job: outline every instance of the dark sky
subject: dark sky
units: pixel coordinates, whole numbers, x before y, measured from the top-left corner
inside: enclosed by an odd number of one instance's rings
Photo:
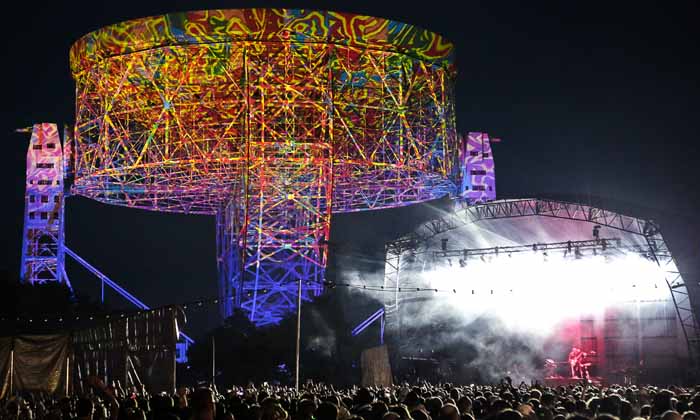
[[[700,137],[700,61],[698,57],[700,4],[696,1],[653,2],[633,1],[460,1],[442,2],[336,1],[330,2],[156,1],[142,0],[105,2],[17,2],[14,12],[5,14],[3,63],[6,73],[3,94],[2,130],[4,142],[2,177],[7,189],[2,205],[3,243],[0,268],[17,273],[22,229],[24,171],[27,136],[11,132],[36,122],[73,122],[74,86],[68,68],[68,50],[73,42],[87,32],[122,20],[175,11],[209,8],[277,7],[334,9],[400,20],[438,32],[455,42],[459,72],[457,84],[458,130],[487,131],[505,140],[495,150],[499,197],[514,197],[571,194],[583,200],[598,197],[642,215],[653,214],[668,233],[673,252],[682,258],[692,277],[698,264],[697,238],[700,228],[695,216],[700,207],[696,145]],[[81,198],[72,198],[67,205],[68,245],[153,305],[215,294],[214,224],[211,218],[159,214],[104,205]],[[376,243],[372,228],[357,228],[364,223],[390,224],[397,214],[383,211],[376,215],[337,216],[333,225],[334,241],[351,244]],[[77,287],[97,289],[85,273],[73,265],[68,267]]]

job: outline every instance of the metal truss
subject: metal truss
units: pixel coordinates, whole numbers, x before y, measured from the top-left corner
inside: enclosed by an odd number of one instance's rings
[[[535,215],[563,219],[583,221],[643,236],[647,221],[624,215],[607,210],[581,204],[539,199],[523,199],[519,200],[502,200],[489,203],[465,207],[456,216],[467,222],[473,222],[479,220],[531,216]]]
[[[645,236],[649,248],[649,252],[656,261],[659,266],[663,269],[666,283],[669,288],[685,337],[688,342],[689,352],[696,369],[700,369],[700,330],[698,326],[697,316],[693,308],[688,289],[669,249],[657,227],[653,225],[647,225],[647,230]]]
[[[386,245],[386,251],[384,275],[384,280],[383,284],[386,290],[393,290],[392,296],[382,296],[384,300],[385,318],[389,325],[394,325],[398,323],[399,319],[398,309],[399,305],[399,299],[400,275],[403,270],[401,269],[402,257],[404,250],[413,248],[413,241],[407,241],[405,242],[391,242]]]
[[[366,319],[360,323],[350,332],[353,337],[357,336],[367,329],[369,326],[378,321],[380,325],[380,332],[379,343],[380,345],[384,344],[385,317],[385,312],[384,308],[380,308],[372,314]]]
[[[231,316],[235,307],[240,307],[242,289],[239,287],[235,287],[234,279],[240,271],[240,259],[238,246],[236,238],[236,234],[238,230],[236,208],[232,202],[225,206],[216,214],[217,269],[218,275],[219,299],[220,297],[219,309],[222,319]]]
[[[52,282],[64,283],[71,287],[69,279],[65,273],[63,244],[64,238],[64,162],[61,141],[56,124],[43,123],[33,125],[27,155],[24,225],[21,259],[20,278],[22,282],[33,284]],[[28,133],[30,129],[20,130]]]
[[[623,247],[619,238],[598,238],[600,239],[573,241],[568,241],[548,243],[534,243],[530,245],[503,246],[497,247],[466,249],[449,249],[432,252],[433,258],[441,258],[460,257],[465,259],[472,257],[489,255],[510,254],[526,252],[542,252],[562,250],[573,255],[584,250],[609,250],[636,249],[639,253],[641,250],[637,248],[626,246]]]
[[[151,310],[152,308],[147,305],[108,277],[69,248],[64,246],[65,253],[68,255],[98,278],[101,282],[101,299],[104,304],[104,294],[105,286],[110,288],[138,308],[142,310]],[[194,343],[194,340],[187,335],[181,332],[180,334],[185,341],[187,345]]]
[[[226,253],[219,259],[232,266],[221,279],[220,292],[235,296],[234,304],[248,313],[251,320],[258,325],[275,324],[296,308],[298,291],[301,286],[302,300],[310,300],[322,292],[327,254],[327,242],[330,226],[330,171],[325,166],[310,172],[298,166],[292,165],[288,167],[261,167],[254,176],[249,172],[247,179],[251,183],[222,210],[223,214],[216,217],[226,222],[217,224],[224,231],[217,236],[231,242],[220,248]],[[318,161],[321,166],[324,154],[322,149]],[[231,314],[224,312],[224,317]],[[327,157],[325,165],[329,165]]]
[[[144,310],[152,309],[108,277],[77,254],[67,247],[64,246],[65,254],[71,257],[99,279],[101,283],[101,302],[104,303],[104,296],[105,286],[109,287],[123,297],[132,304],[138,308]]]
[[[607,210],[580,204],[540,199],[517,199],[513,200],[500,200],[472,205],[467,205],[459,201],[455,201],[455,211],[440,218],[435,219],[422,225],[411,234],[396,241],[398,243],[412,241],[417,244],[437,235],[470,223],[485,219],[507,218],[531,216],[543,216],[564,219],[584,221],[619,230],[626,232],[643,235],[646,221]]]
[[[229,200],[231,189],[252,169],[292,164],[317,171],[317,152],[296,160],[286,155],[316,147],[332,152],[333,213],[393,207],[439,197],[455,189],[448,180],[458,174],[454,115],[452,45],[436,34],[407,25],[378,18],[331,12],[278,9],[248,9],[193,12],[137,19],[103,28],[85,36],[71,48],[71,64],[76,84],[76,169],[75,192],[104,202],[161,211],[214,215]]]
[[[689,357],[695,367],[700,367],[700,326],[693,308],[687,287],[659,228],[653,221],[645,220],[582,204],[540,199],[518,199],[514,200],[502,200],[469,206],[457,204],[455,212],[422,225],[413,233],[386,245],[385,287],[400,288],[400,273],[402,254],[415,252],[435,236],[467,224],[483,220],[535,216],[539,216],[587,222],[644,237],[648,245],[646,253],[654,258],[657,263],[663,270],[666,282],[669,289],[688,348]],[[384,305],[394,312],[398,312],[399,299],[397,294],[394,299],[388,298]]]
[[[414,237],[403,238],[387,243],[385,248],[386,250],[385,269],[383,283],[384,289],[391,292],[382,293],[385,315],[385,324],[391,328],[400,328],[402,322],[399,312],[399,304],[404,301],[401,295],[403,288],[410,288],[417,286],[416,279],[411,276],[406,277],[402,277],[402,273],[413,269],[417,259],[416,254],[422,244]]]
[[[321,294],[331,214],[394,207],[420,202],[456,193],[453,181],[460,177],[457,161],[453,82],[452,45],[437,34],[383,19],[339,13],[281,9],[246,9],[177,13],[128,21],[95,31],[79,40],[71,49],[71,66],[76,85],[76,153],[74,193],[107,203],[165,212],[216,215],[221,315],[227,317],[238,306],[258,325],[276,323],[296,307],[296,290],[301,284],[303,300]]]

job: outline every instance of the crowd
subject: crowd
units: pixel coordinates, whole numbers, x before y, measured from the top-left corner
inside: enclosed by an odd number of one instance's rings
[[[105,386],[100,380],[92,379],[89,393],[67,397],[31,394],[23,397],[12,397],[2,402],[1,419],[20,420],[329,420],[700,420],[700,385],[693,388],[613,385],[598,387],[583,383],[573,386],[550,388],[538,384],[514,386],[507,379],[493,386],[437,384],[400,385],[384,388],[380,387],[339,389],[324,384],[306,384],[299,392],[292,388],[272,385],[237,387],[221,392],[214,388],[180,388],[173,394],[150,395],[142,389],[126,392],[119,386]]]

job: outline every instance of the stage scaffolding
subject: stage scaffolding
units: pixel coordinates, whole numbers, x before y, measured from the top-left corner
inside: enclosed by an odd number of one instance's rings
[[[457,203],[455,211],[445,216],[428,222],[422,225],[412,233],[386,244],[384,287],[396,292],[386,294],[384,302],[387,329],[399,323],[399,307],[403,299],[399,290],[412,287],[411,280],[401,278],[401,271],[418,253],[432,252],[436,256],[463,256],[465,250],[427,249],[428,243],[439,235],[469,224],[486,220],[538,216],[585,222],[640,236],[647,247],[635,247],[633,251],[643,254],[657,263],[663,271],[665,279],[687,346],[689,358],[696,372],[700,365],[700,329],[696,315],[693,310],[688,289],[656,222],[624,215],[611,211],[587,205],[552,200],[532,199],[499,200],[475,205],[461,205]],[[480,255],[493,254],[504,251],[503,246],[479,250]],[[588,246],[602,246],[601,240],[593,240]],[[617,241],[606,240],[609,245],[618,246]],[[568,241],[556,244],[566,248]],[[546,244],[531,244],[530,248]]]

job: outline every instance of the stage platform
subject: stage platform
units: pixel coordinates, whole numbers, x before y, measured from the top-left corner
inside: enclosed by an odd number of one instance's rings
[[[570,377],[547,377],[543,379],[543,385],[550,387],[554,387],[574,385],[581,384],[585,379]],[[591,377],[588,382],[593,385],[599,386],[604,383],[603,377]]]

